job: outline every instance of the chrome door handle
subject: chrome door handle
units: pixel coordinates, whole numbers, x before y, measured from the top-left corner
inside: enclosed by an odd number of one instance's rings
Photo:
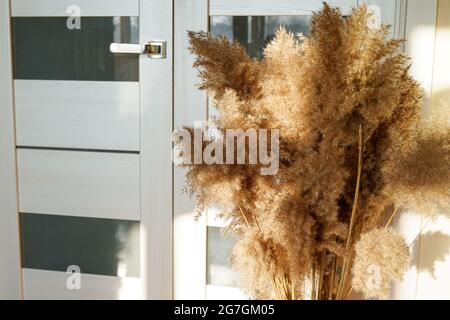
[[[110,43],[110,52],[113,53],[138,54],[148,54],[149,58],[156,59],[162,59],[166,58],[166,41],[151,41],[144,45],[140,44],[118,43]]]

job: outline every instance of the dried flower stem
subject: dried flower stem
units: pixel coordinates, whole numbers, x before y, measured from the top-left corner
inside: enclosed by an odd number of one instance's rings
[[[275,275],[271,275],[271,281],[273,289],[278,300],[287,300],[294,299],[295,294],[293,285],[289,279],[286,273],[283,278],[279,282]],[[238,205],[239,209],[247,227],[250,228],[251,226],[247,218],[247,216],[243,209],[241,205]],[[253,213],[253,218],[256,226],[259,232],[262,232],[261,228],[255,214]],[[266,263],[266,268],[269,269],[269,267]],[[291,289],[288,288],[291,287]]]
[[[292,282],[291,287],[291,294],[292,300],[296,300],[295,291],[295,284],[296,283]]]
[[[335,255],[333,255],[332,262],[331,273],[329,287],[329,292],[328,299],[331,300],[333,299],[334,287],[335,284],[336,268],[337,263],[336,262],[337,259]]]
[[[347,293],[346,297],[347,299],[350,295],[353,289],[353,286],[350,286]]]
[[[311,300],[316,300],[316,277],[315,262],[313,262],[312,268],[311,285]]]
[[[352,269],[354,256],[353,245],[351,248],[350,255],[348,258],[347,263],[347,267],[346,272],[344,276],[344,284],[342,290],[342,294],[341,299],[346,298],[348,295],[348,290],[350,290],[351,271]]]
[[[272,286],[274,290],[276,297],[277,300],[281,300],[281,297],[279,293],[278,287],[276,281],[276,280],[272,275],[271,280]]]
[[[344,259],[337,296],[338,300],[342,298],[344,289],[350,268],[351,259],[352,243],[352,231],[353,231],[358,203],[360,186],[361,180],[362,167],[363,149],[363,142],[362,127],[360,124],[359,129],[359,145],[358,166],[356,187],[352,209],[348,234],[347,239]]]
[[[398,208],[395,208],[392,214],[387,222],[385,226],[385,229],[389,227],[394,218],[399,210]]]
[[[260,232],[261,232],[261,228],[259,224],[258,220],[254,212],[253,213],[253,218],[257,227]]]
[[[249,226],[250,228],[250,225],[243,210],[241,206],[239,204],[239,208],[242,216],[248,228]]]
[[[355,194],[353,203],[351,216],[350,223],[347,240],[346,247],[346,251],[348,252],[349,251],[352,240],[352,233],[354,226],[356,214],[358,203],[360,188],[362,168],[363,146],[362,126],[360,124],[359,129],[359,149],[357,178]]]
[[[318,299],[322,300],[323,292],[324,277],[325,269],[326,257],[326,253],[325,249],[322,249],[321,255],[320,266],[319,276],[318,293]]]

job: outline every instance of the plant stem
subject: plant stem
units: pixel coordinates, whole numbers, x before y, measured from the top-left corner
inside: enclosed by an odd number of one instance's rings
[[[362,127],[360,124],[359,129],[359,145],[358,166],[356,186],[355,194],[352,209],[349,228],[346,245],[344,260],[340,278],[340,281],[337,294],[337,298],[340,299],[342,298],[347,276],[348,271],[351,258],[350,252],[352,241],[352,233],[354,226],[356,214],[358,203],[361,179],[362,166],[363,150],[363,146]]]
[[[333,255],[332,264],[332,270],[330,278],[330,282],[329,287],[330,287],[329,292],[328,299],[331,300],[333,299],[334,288],[336,272],[336,265],[337,265],[336,261],[336,257],[337,256]]]
[[[361,179],[362,168],[363,146],[362,127],[360,124],[359,129],[359,147],[358,166],[357,177],[356,188],[354,198],[350,223],[348,236],[347,238],[346,250],[347,252],[350,247],[350,246],[352,238],[352,233],[354,225],[356,214],[359,196],[360,187]]]
[[[292,300],[296,300],[295,295],[295,286],[294,282],[291,282],[291,294]]]
[[[316,290],[315,285],[316,287],[315,281],[316,283],[315,274],[315,262],[313,262],[312,271],[311,286],[312,284],[311,293],[311,300],[316,300]]]
[[[272,287],[278,300],[282,300],[282,298],[281,293],[276,280],[277,280],[275,276],[273,274],[271,277],[271,281]],[[250,225],[248,220],[244,211],[240,205],[238,205],[239,209],[244,220],[246,224],[247,228],[250,228]],[[253,218],[254,216],[255,223],[260,233],[261,231],[261,229],[254,213],[253,214]],[[268,269],[269,269],[267,265],[266,267]]]
[[[260,232],[261,232],[261,228],[259,224],[258,220],[254,212],[253,213],[253,218],[257,227]]]
[[[243,210],[240,205],[238,205],[243,218],[248,228],[249,226],[250,228],[250,225]]]
[[[395,208],[387,223],[386,224],[385,229],[388,228],[391,223],[399,210],[398,208]]]
[[[346,298],[348,298],[350,295],[353,289],[353,286],[350,286],[350,287],[347,294]]]
[[[320,266],[319,276],[318,293],[317,291],[318,297],[319,301],[320,300],[322,299],[322,295],[324,278],[325,269],[326,255],[326,250],[322,248]]]

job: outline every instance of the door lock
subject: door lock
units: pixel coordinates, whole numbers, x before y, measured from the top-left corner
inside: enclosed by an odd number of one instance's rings
[[[144,45],[140,44],[118,43],[110,43],[110,53],[136,54],[147,54],[149,58],[156,59],[162,59],[166,58],[166,41],[150,41]]]

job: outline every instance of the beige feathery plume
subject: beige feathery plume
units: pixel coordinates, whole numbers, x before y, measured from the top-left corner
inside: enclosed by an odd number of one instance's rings
[[[380,229],[375,229],[367,233],[362,235],[360,240],[356,242],[352,284],[354,289],[363,293],[366,298],[388,299],[392,281],[396,280],[400,280],[407,269],[409,260],[409,249],[403,237],[397,233],[391,228],[384,228]]]

